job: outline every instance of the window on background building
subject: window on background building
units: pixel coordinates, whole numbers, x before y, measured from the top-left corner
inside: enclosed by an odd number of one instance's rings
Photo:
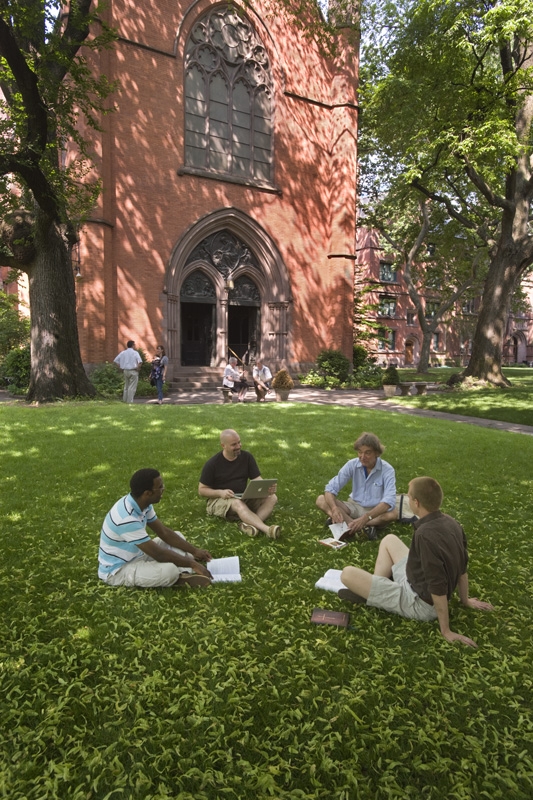
[[[416,316],[415,312],[407,312],[407,325],[412,326],[416,325]]]
[[[432,347],[434,351],[438,351],[439,347],[439,333],[435,332],[432,337]]]
[[[397,273],[395,269],[391,263],[383,261],[380,261],[379,272],[379,278],[381,282],[396,282],[397,278]]]
[[[230,8],[217,8],[206,14],[196,23],[188,40],[185,53],[185,165],[190,168],[227,175],[240,180],[267,183],[272,182],[272,82],[268,56],[261,42],[248,21]]]
[[[396,331],[384,329],[380,329],[378,341],[378,351],[395,350],[396,344]]]
[[[439,304],[437,301],[427,301],[425,308],[425,315],[426,319],[433,319],[437,315]]]
[[[394,317],[396,314],[396,301],[394,298],[382,297],[379,300],[378,315],[381,316]]]
[[[465,314],[474,314],[475,312],[475,299],[470,299],[466,301],[465,301],[462,307],[462,312]]]

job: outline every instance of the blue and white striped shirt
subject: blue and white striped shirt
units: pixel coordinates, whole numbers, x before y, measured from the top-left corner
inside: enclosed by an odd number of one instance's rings
[[[105,518],[101,531],[99,553],[99,566],[98,575],[101,580],[106,581],[108,577],[116,572],[127,563],[142,556],[142,552],[137,545],[148,541],[152,538],[146,533],[146,525],[156,520],[157,516],[151,504],[142,511],[130,493],[118,500]]]

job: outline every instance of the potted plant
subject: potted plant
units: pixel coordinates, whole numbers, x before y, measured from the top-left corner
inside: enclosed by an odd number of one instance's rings
[[[400,381],[398,370],[395,366],[389,366],[383,371],[382,384],[386,397],[393,397],[396,392],[396,388]]]
[[[287,370],[285,369],[281,369],[276,374],[272,382],[272,388],[274,389],[277,401],[284,401],[288,400],[290,390],[294,387],[294,383]]]

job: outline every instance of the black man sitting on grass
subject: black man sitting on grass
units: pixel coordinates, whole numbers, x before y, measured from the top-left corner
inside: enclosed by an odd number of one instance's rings
[[[211,585],[211,574],[201,561],[211,561],[211,554],[206,550],[198,548],[188,542],[178,533],[167,527],[157,518],[153,505],[160,502],[165,487],[160,473],[156,469],[146,468],[136,471],[130,481],[130,493],[117,501],[106,517],[101,530],[99,554],[99,578],[109,585],[147,588],[169,586],[178,587],[187,585],[194,588]],[[147,525],[157,536],[152,540],[146,530]]]
[[[467,542],[461,524],[439,510],[443,499],[443,492],[437,481],[429,477],[419,477],[410,481],[408,495],[412,509],[419,518],[413,525],[414,530],[410,548],[392,533],[381,540],[373,574],[352,566],[343,568],[341,579],[347,588],[339,591],[338,596],[353,603],[361,602],[412,619],[427,621],[438,619],[442,635],[450,642],[457,641],[476,648],[474,640],[450,630],[448,602],[457,587],[462,605],[479,610],[494,610],[490,603],[469,597],[467,566],[468,562]]]

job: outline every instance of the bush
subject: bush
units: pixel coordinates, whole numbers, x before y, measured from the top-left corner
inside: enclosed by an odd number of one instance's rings
[[[30,320],[22,315],[17,309],[18,297],[15,295],[8,295],[6,292],[0,291],[0,357],[5,357],[11,349],[24,347],[29,342],[30,324]]]
[[[106,362],[95,367],[90,376],[91,381],[98,392],[105,397],[118,397],[122,395],[124,382],[122,372],[115,367],[112,363]]]
[[[368,389],[373,388],[378,389],[382,387],[383,373],[381,368],[370,360],[368,360],[365,364],[354,371],[352,378],[352,383],[355,388],[364,388]]]
[[[399,374],[397,368],[393,366],[389,366],[383,371],[382,376],[382,385],[398,385],[400,381]]]
[[[30,380],[31,364],[30,346],[29,344],[22,348],[16,348],[9,351],[3,361],[0,370],[0,375],[3,384],[7,385],[14,391],[16,386],[21,394],[29,385]]]
[[[326,377],[331,377],[335,378],[341,383],[345,382],[348,378],[350,371],[350,364],[349,360],[344,354],[337,350],[333,349],[324,349],[318,354],[317,361],[318,368],[324,373]]]
[[[287,370],[285,369],[280,369],[276,374],[272,382],[272,388],[279,390],[289,390],[294,387],[294,383]]]
[[[312,386],[318,388],[325,388],[326,383],[326,379],[324,375],[316,370],[312,369],[307,374],[299,376],[300,382],[303,385]]]
[[[358,344],[354,344],[353,349],[353,364],[354,370],[356,370],[367,365],[370,360],[366,349],[364,346]]]

